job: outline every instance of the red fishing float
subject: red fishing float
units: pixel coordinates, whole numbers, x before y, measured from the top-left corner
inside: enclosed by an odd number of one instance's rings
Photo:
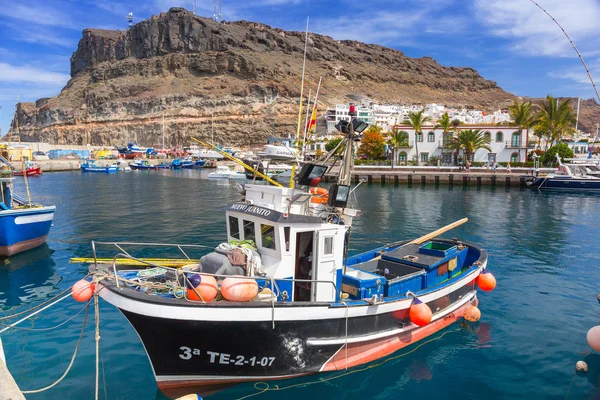
[[[596,351],[600,351],[600,325],[593,327],[587,332],[587,341],[590,346],[591,347]]]
[[[221,292],[224,298],[229,301],[242,302],[252,301],[258,294],[258,285],[254,279],[243,278],[227,277],[221,284]]]
[[[210,302],[217,296],[218,292],[218,285],[216,280],[213,276],[207,275],[199,275],[195,274],[199,279],[195,278],[189,279],[194,286],[195,290],[191,288],[187,287],[187,295],[188,299],[196,301],[201,301],[201,300],[196,293],[197,291],[205,302]]]
[[[465,311],[464,316],[465,320],[466,320],[470,322],[476,322],[480,320],[481,314],[480,310],[475,306],[471,306]]]
[[[418,326],[425,326],[429,324],[432,318],[432,312],[428,305],[422,302],[417,298],[415,297],[411,306],[409,310],[409,316],[412,323]]]
[[[496,280],[494,276],[489,272],[485,268],[477,278],[477,283],[479,287],[482,291],[487,292],[492,291],[496,286]]]
[[[71,288],[71,292],[72,296],[76,301],[81,302],[85,302],[90,300],[94,293],[95,285],[83,279],[74,284]]]

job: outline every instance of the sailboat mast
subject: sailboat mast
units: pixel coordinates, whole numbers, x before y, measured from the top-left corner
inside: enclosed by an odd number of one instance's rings
[[[354,137],[353,122],[356,118],[357,115],[355,103],[350,103],[349,108],[348,114],[350,118],[349,125],[348,124],[349,132],[345,140],[344,157],[343,156],[344,163],[338,180],[338,184],[343,185],[350,186],[351,182],[351,175],[353,163],[353,155]]]
[[[578,98],[577,106],[576,119],[575,130],[575,134],[577,134],[578,127],[578,123],[580,107],[580,102],[581,98],[579,96]]]
[[[303,140],[302,145],[301,159],[304,160],[306,147],[307,133],[307,128],[309,116],[310,112],[311,114],[310,108],[311,94],[312,94],[310,89],[309,88],[308,103],[307,101],[306,114],[304,128]]]
[[[308,33],[309,25],[309,16],[307,16],[304,51],[303,62],[302,73],[301,84],[300,103],[298,116],[297,127],[297,141],[300,141],[301,127],[302,106],[303,102],[303,91],[305,78],[305,74],[306,58],[308,41],[309,31]]]
[[[163,108],[162,117],[162,149],[166,148],[165,147],[165,119],[164,110]]]

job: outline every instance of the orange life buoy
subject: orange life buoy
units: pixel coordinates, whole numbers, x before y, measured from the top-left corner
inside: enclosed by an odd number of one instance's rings
[[[313,187],[309,189],[309,192],[314,195],[311,199],[312,204],[313,203],[320,204],[328,204],[329,192],[327,189],[319,187]]]

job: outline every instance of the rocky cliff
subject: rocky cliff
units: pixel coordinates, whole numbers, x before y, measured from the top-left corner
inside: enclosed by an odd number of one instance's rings
[[[124,32],[93,29],[85,29],[77,49],[71,57],[71,79],[58,96],[19,105],[17,115],[22,138],[60,144],[121,144],[128,140],[137,140],[142,146],[161,143],[163,120],[167,145],[187,144],[189,136],[209,137],[214,130],[216,141],[234,145],[263,143],[269,135],[284,135],[295,133],[305,33],[284,31],[261,24],[243,21],[218,23],[210,19],[199,17],[181,8],[173,8],[166,12],[141,22]],[[498,107],[514,97],[470,68],[443,67],[429,57],[413,59],[396,50],[354,41],[338,41],[326,36],[311,34],[307,54],[307,87],[315,89],[320,75],[323,79],[319,108],[364,97],[381,102],[440,103],[457,106],[470,106],[487,109]]]

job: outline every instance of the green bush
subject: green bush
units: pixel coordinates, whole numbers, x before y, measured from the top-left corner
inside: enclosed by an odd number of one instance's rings
[[[547,165],[554,165],[556,162],[556,154],[558,154],[563,161],[566,158],[573,158],[574,156],[572,149],[570,149],[566,143],[561,143],[552,147],[542,156],[540,160],[542,164]]]
[[[383,160],[363,159],[355,159],[354,161],[354,165],[362,165],[383,166],[390,166],[391,164],[391,160]]]

